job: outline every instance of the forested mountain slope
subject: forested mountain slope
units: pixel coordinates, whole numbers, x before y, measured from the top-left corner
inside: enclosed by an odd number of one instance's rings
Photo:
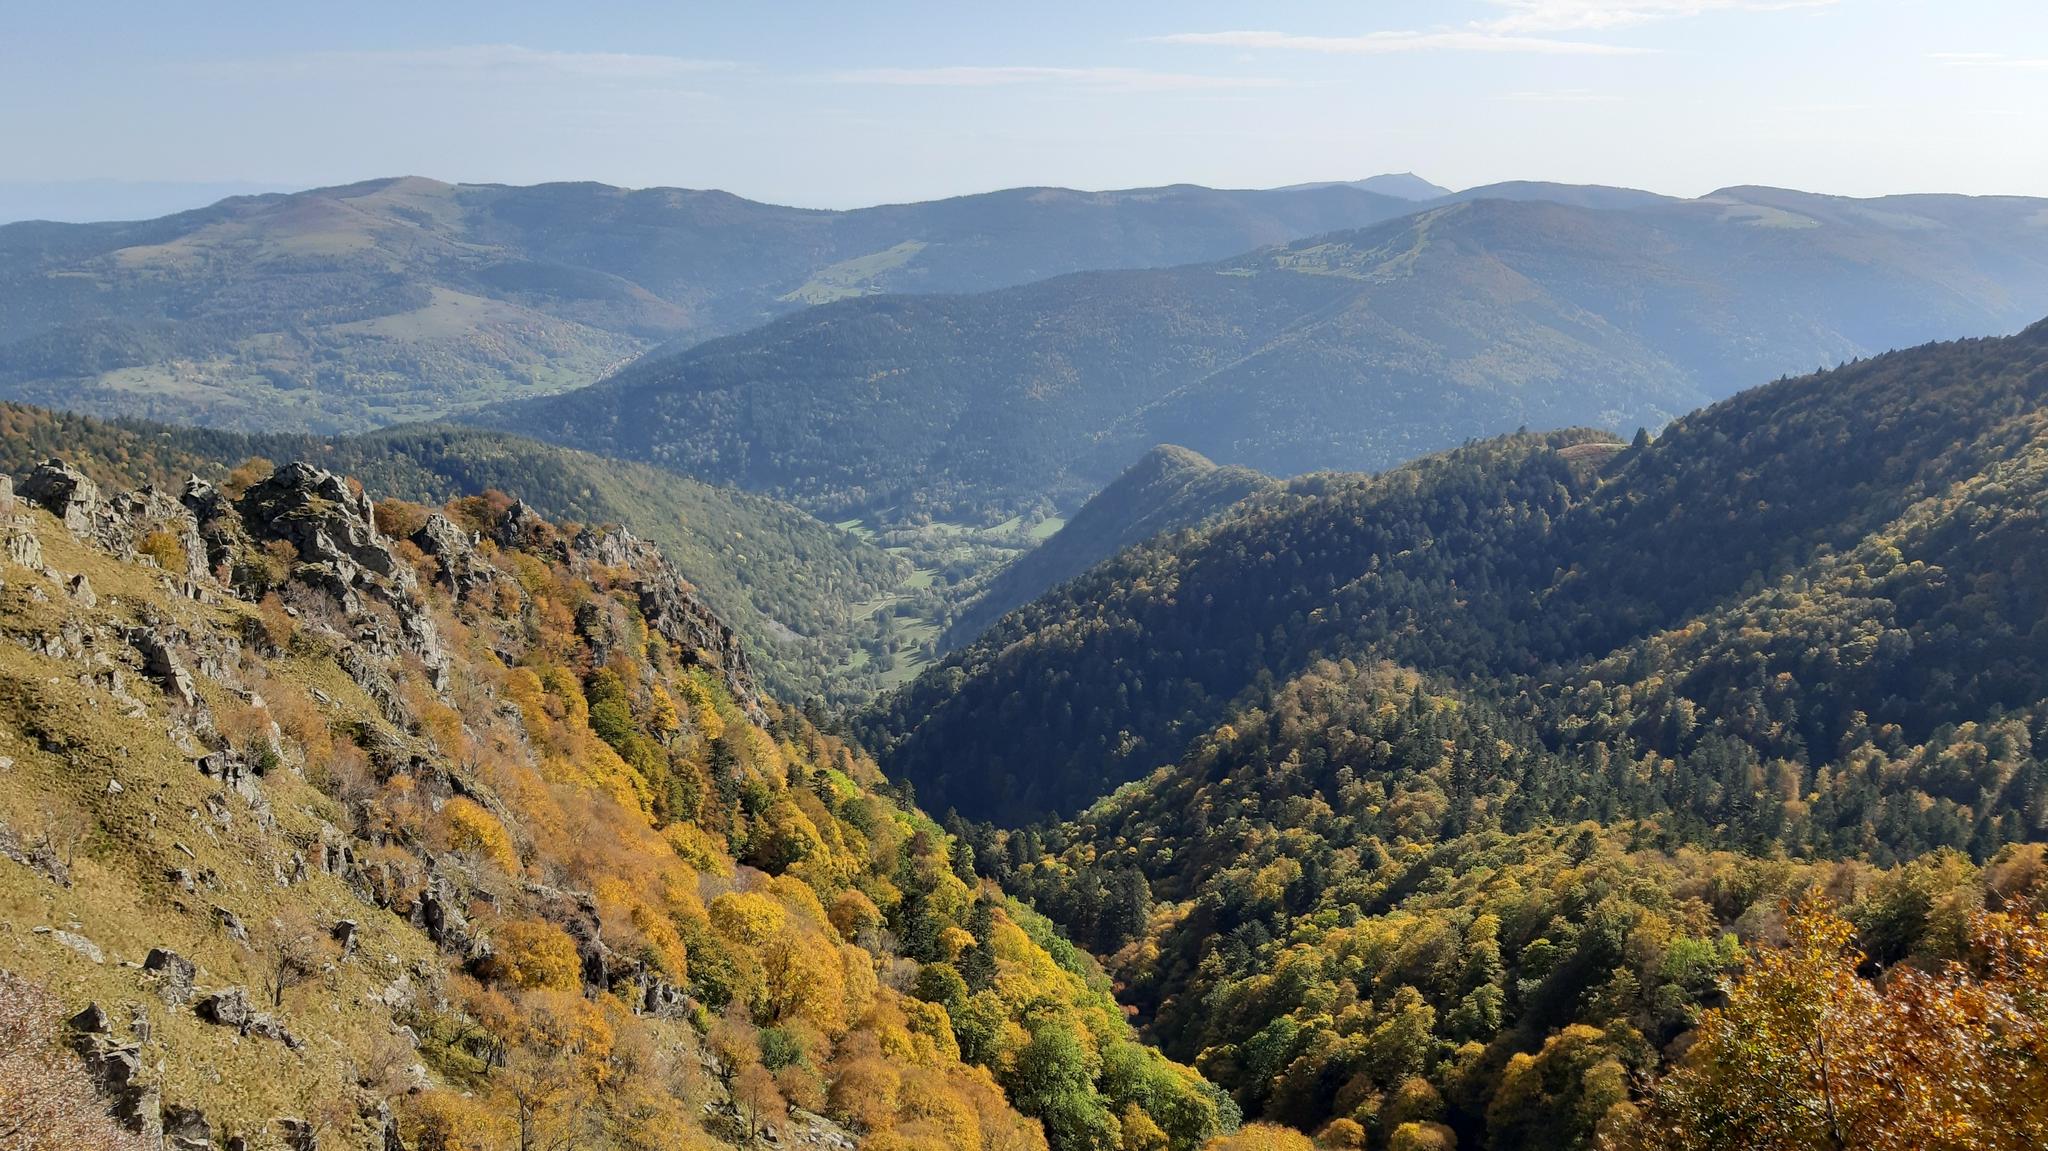
[[[841,1149],[861,1140],[968,1151],[1192,1149],[1235,1123],[1235,1108],[1197,1075],[1137,1043],[1099,972],[1042,919],[973,877],[962,847],[888,788],[868,758],[757,691],[743,649],[651,546],[617,530],[559,528],[522,505],[373,503],[351,480],[296,462],[246,487],[193,484],[105,496],[85,474],[53,462],[0,495],[0,750],[0,904],[5,1072],[75,1048],[126,1127],[172,1147],[705,1148],[727,1141]]]
[[[243,197],[151,221],[93,224],[20,223],[0,227],[0,396],[73,409],[253,429],[347,431],[434,417],[509,396],[562,390],[592,381],[650,348],[732,332],[817,302],[878,292],[974,292],[1091,268],[1159,266],[1215,259],[1269,243],[1379,221],[1413,209],[1409,201],[1351,187],[1234,192],[1189,186],[1104,192],[1030,188],[839,213],[755,203],[723,192],[578,184],[459,186],[410,177],[286,194]]]
[[[218,481],[250,458],[312,460],[363,480],[377,491],[434,504],[495,489],[523,500],[550,517],[587,524],[622,524],[659,544],[712,607],[743,636],[769,689],[794,700],[814,695],[864,699],[873,687],[842,668],[851,654],[874,641],[875,623],[857,606],[885,594],[910,576],[909,565],[875,546],[772,499],[706,484],[661,469],[606,459],[514,436],[463,428],[404,429],[342,437],[240,433],[122,421],[111,422],[0,403],[0,469],[22,473],[52,455],[63,455],[110,490],[150,483],[173,487],[193,473]]]
[[[956,647],[975,638],[998,618],[1125,549],[1159,534],[1196,526],[1250,495],[1276,487],[1279,482],[1245,468],[1219,466],[1196,453],[1165,444],[1150,451],[1089,501],[1052,536],[1005,567],[991,580],[986,590],[962,611],[945,636],[946,647]]]
[[[1531,730],[1478,700],[1388,666],[1321,662],[1237,711],[1195,742],[1184,759],[1057,826],[973,833],[975,860],[1103,955],[1151,1039],[1232,1090],[1248,1116],[1316,1132],[1323,1146],[1539,1151],[1637,1147],[1640,1096],[1684,1061],[1698,1009],[1723,1004],[1723,986],[1752,958],[1783,962],[1788,904],[1827,899],[1843,909],[1865,955],[1910,997],[1933,971],[1984,977],[1990,937],[1983,915],[2015,912],[2037,947],[2044,926],[2027,909],[2048,876],[2041,843],[2006,845],[1980,865],[1946,848],[1892,868],[1695,849],[1663,818],[1627,819],[1579,758],[1547,752]],[[1887,1022],[1867,1005],[1842,1001],[1816,1026],[1814,997],[1856,987],[1857,957],[1823,952],[1789,962],[1827,961],[1821,985],[1759,982],[1756,994],[1790,1008],[1736,1039],[1749,1082],[1728,1082],[1711,1129],[1697,1112],[1650,1147],[1758,1146],[1729,1136],[1766,1116],[1796,1125],[1801,1095],[1768,1086],[1884,1055],[1848,1050],[1851,1030]],[[1968,1052],[2017,1040],[2016,1069],[2044,1014],[2033,999],[2011,1031],[1923,1008],[1889,1042]],[[1954,1098],[1987,1147],[2020,1148],[2048,1127],[2042,1110],[1999,1102],[1994,1071],[1961,1072]],[[1840,1096],[1922,1111],[1902,1087],[1937,1081],[1920,1062],[1882,1072],[1867,1064],[1836,1086]],[[1890,1132],[1908,1147],[1924,1134],[1894,1120]],[[1815,1057],[1817,1033],[1841,1048]],[[1714,1099],[1713,1080],[1688,1085]],[[2038,1067],[2016,1074],[2038,1087]]]
[[[1105,960],[1151,1039],[1231,1090],[1247,1115],[1316,1132],[1322,1147],[1556,1149],[1853,1145],[2026,1147],[2048,1131],[2040,1098],[2048,819],[2048,584],[2027,560],[2048,546],[2048,322],[2014,337],[1932,345],[1754,389],[1627,447],[1578,434],[1522,435],[1473,445],[1375,477],[1315,476],[1249,500],[1214,524],[1132,548],[1011,617],[902,695],[875,733],[910,732],[884,757],[927,801],[1008,825],[955,823],[983,874],[1022,894]],[[1026,822],[1047,807],[1075,811],[1068,821]]]
[[[1886,856],[1943,843],[1978,848],[2037,834],[2048,818],[2048,796],[2029,735],[2048,696],[2048,585],[2021,559],[2042,547],[2048,484],[2048,323],[2014,337],[1932,345],[1757,389],[1676,422],[1661,437],[1621,450],[1578,435],[1520,436],[1474,445],[1374,477],[1315,476],[1245,505],[1205,530],[1136,547],[1014,614],[886,703],[871,728],[886,765],[936,806],[1009,821],[1078,808],[1117,784],[1174,761],[1250,689],[1293,676],[1323,657],[1380,657],[1456,680],[1525,718],[1549,746],[1593,756],[1614,779],[1615,803],[1669,816],[1714,839]]]
[[[484,411],[478,421],[782,495],[818,511],[1001,510],[1047,496],[1073,500],[1102,486],[1145,447],[1164,441],[1271,474],[1380,467],[1520,426],[1651,427],[1756,380],[1932,338],[2016,329],[2048,310],[2048,217],[2040,200],[1919,196],[1861,202],[1765,189],[1732,189],[1690,202],[1656,198],[1605,209],[1543,200],[1470,200],[1205,266],[1077,275],[976,296],[844,300],[673,356],[652,357],[589,390]]]

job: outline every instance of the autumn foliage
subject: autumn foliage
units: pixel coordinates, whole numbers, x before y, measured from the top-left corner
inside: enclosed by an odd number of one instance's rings
[[[1863,954],[1852,942],[1856,929],[1821,898],[1803,900],[1787,923],[1787,945],[1761,951],[1731,987],[1727,1005],[1704,1012],[1695,1041],[1681,1065],[1658,1085],[1627,1145],[1647,1151],[1723,1148],[1768,1151],[1813,1148],[1880,1151],[2011,1151],[2048,1146],[2048,917],[2023,907],[1970,916],[1968,946],[1962,957],[1930,967],[1905,965],[1866,979]]]

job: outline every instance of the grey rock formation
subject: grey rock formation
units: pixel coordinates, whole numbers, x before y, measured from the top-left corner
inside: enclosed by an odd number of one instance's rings
[[[471,601],[496,588],[499,578],[497,570],[477,555],[473,536],[439,513],[434,513],[410,538],[411,542],[437,561],[435,581],[453,592],[459,600]]]
[[[143,970],[156,976],[158,993],[167,1005],[175,1007],[189,1002],[195,993],[197,970],[196,964],[175,952],[160,947],[151,949],[144,959]]]
[[[200,1019],[223,1026],[239,1029],[245,1028],[256,1014],[250,1004],[247,989],[240,987],[230,987],[201,997],[194,1005],[194,1012]]]
[[[18,495],[50,512],[75,533],[85,534],[92,530],[104,507],[97,483],[61,459],[53,457],[33,469],[17,488]]]
[[[113,1115],[122,1125],[144,1137],[145,1143],[154,1143],[162,1134],[162,1114],[157,1089],[145,1081],[139,1044],[118,1042],[113,1033],[107,1013],[95,1002],[67,1021],[71,1045],[85,1064],[101,1094],[110,1101]]]
[[[128,640],[142,658],[145,673],[161,687],[165,694],[181,705],[189,708],[198,705],[199,699],[195,681],[167,635],[155,628],[137,627],[130,630]]]
[[[213,1151],[212,1127],[201,1110],[195,1107],[168,1105],[163,1108],[162,1130],[166,1151]]]

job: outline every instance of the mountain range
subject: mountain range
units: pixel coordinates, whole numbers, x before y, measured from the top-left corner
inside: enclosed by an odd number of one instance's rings
[[[1529,186],[1530,200],[1469,199],[1216,262],[1171,268],[1082,273],[976,295],[889,296],[834,302],[669,356],[651,356],[590,389],[482,410],[468,419],[775,494],[822,513],[993,515],[1046,498],[1078,503],[1154,443],[1177,443],[1217,461],[1275,474],[1379,467],[1519,426],[1652,427],[1755,381],[1936,338],[2018,328],[2048,309],[2048,202],[2016,198],[1900,197],[1864,201],[1743,187],[1688,201],[1608,190]]]
[[[401,177],[296,193],[231,197],[209,207],[146,221],[84,224],[22,222],[0,228],[0,396],[80,410],[261,430],[351,431],[444,415],[501,398],[564,390],[590,382],[653,348],[730,333],[818,302],[882,292],[984,291],[1083,269],[1168,265],[1219,258],[1265,244],[1382,220],[1412,209],[1409,200],[1344,185],[1277,191],[1229,191],[1186,186],[1104,192],[1033,188],[840,212],[757,204],[725,192],[662,188],[632,190],[591,183],[507,187]]]
[[[1896,1081],[1864,1064],[1846,1073],[1814,1043],[1881,1019],[1932,1020],[1856,978],[1877,969],[1899,990],[1948,971],[1957,1004],[1995,985],[2002,962],[2036,973],[2045,919],[2031,910],[2048,880],[2048,580],[2027,560],[2048,545],[2048,320],[2012,337],[1928,345],[1753,389],[1626,443],[1597,432],[1525,433],[1471,444],[1376,475],[1321,474],[1252,495],[1206,524],[1133,546],[1010,616],[872,712],[864,741],[969,843],[983,873],[1023,895],[1104,960],[1148,1039],[1229,1090],[1247,1116],[1373,1147],[1696,1147],[1701,1130],[1745,1130],[1759,1112],[1802,1130],[1780,1072],[1897,1099]],[[1958,1075],[1990,1147],[2028,1146],[2048,1119],[1998,1102],[1975,1071]],[[1923,1036],[1918,1023],[1887,1030],[1879,1067],[1904,1046],[1975,1044],[1975,1028]],[[1920,1146],[1910,1122],[1858,1120]]]

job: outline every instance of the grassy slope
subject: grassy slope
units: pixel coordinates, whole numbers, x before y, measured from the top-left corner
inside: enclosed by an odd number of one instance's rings
[[[274,1118],[299,1115],[321,1124],[323,1146],[385,1146],[380,1115],[393,1115],[412,1146],[451,1123],[466,1147],[507,1148],[540,1134],[602,1149],[712,1146],[728,1096],[714,1069],[755,1065],[774,1044],[751,1020],[776,1025],[797,1044],[810,1105],[877,1130],[916,1121],[916,1105],[962,1109],[1003,1146],[1045,1149],[1039,1127],[1010,1111],[994,1077],[962,1064],[946,1013],[877,983],[876,970],[917,970],[887,931],[834,927],[819,900],[876,915],[870,890],[902,934],[909,900],[930,931],[954,931],[976,894],[951,873],[944,832],[882,792],[873,764],[771,703],[757,728],[717,682],[662,643],[636,643],[596,661],[559,609],[564,602],[629,603],[533,552],[493,551],[503,589],[483,605],[431,593],[427,606],[452,653],[451,688],[439,694],[406,662],[372,672],[397,681],[396,699],[371,699],[342,668],[350,633],[262,612],[213,588],[203,602],[180,595],[154,566],[119,561],[74,537],[46,513],[16,504],[6,530],[35,537],[49,572],[7,564],[0,623],[0,965],[50,989],[69,1011],[97,1002],[140,1048],[143,1080],[166,1104],[202,1108],[217,1135],[276,1147]],[[1187,1151],[1228,1118],[1199,1079],[1136,1046],[1099,974],[1037,916],[1004,910],[994,892],[990,942],[1004,987],[975,1003],[1008,1028],[980,1058],[1010,1061],[1027,995],[1033,1027],[1089,1032],[1126,1076],[1062,1098],[1083,1121],[1118,1113],[1158,1087],[1204,1114],[1174,1144]],[[273,1010],[305,1048],[201,1021],[190,1006],[163,1001],[140,959],[165,946],[196,962],[199,992],[263,985],[271,920],[302,922],[318,941],[342,918],[359,925],[354,955],[311,941],[315,970]],[[197,677],[199,704],[180,706],[132,670],[121,632],[140,625],[194,653],[226,652],[224,665]],[[833,970],[799,997],[765,1000],[766,935]],[[267,728],[280,734],[262,778],[233,787],[197,769],[202,751],[252,755]],[[574,668],[602,665],[629,683],[597,736]],[[436,940],[421,909],[427,885],[455,894],[455,929],[496,949]],[[899,1113],[893,1092],[832,1088],[879,1081],[872,1060],[882,1049],[920,1088]],[[566,964],[516,968],[516,930],[533,927],[568,950]],[[659,971],[692,997],[661,1017],[639,1011],[640,982]],[[91,637],[101,659],[31,653],[28,642],[72,629]],[[766,809],[758,823],[710,792],[722,772]],[[705,802],[652,816],[645,797],[653,787]],[[814,1138],[830,1128],[769,1109],[762,1121]],[[565,929],[595,931],[611,948],[579,957]],[[772,847],[798,830],[810,838],[800,867]],[[722,902],[742,894],[765,920],[726,918]],[[250,929],[248,946],[222,931],[222,907]],[[527,1103],[534,1129],[513,1131],[514,1099]],[[98,590],[94,601],[67,591],[76,575]],[[512,670],[493,654],[533,645]],[[497,839],[459,839],[477,821]],[[33,860],[48,847],[63,873]],[[95,960],[55,931],[100,949]],[[1055,1127],[1057,1151],[1081,1148]],[[728,996],[738,1007],[713,1029]]]

